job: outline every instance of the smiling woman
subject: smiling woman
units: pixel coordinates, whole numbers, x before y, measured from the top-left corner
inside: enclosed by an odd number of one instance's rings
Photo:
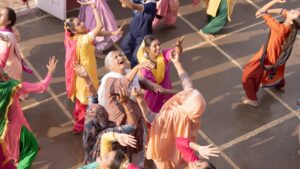
[[[155,67],[149,70],[145,69],[141,69],[141,73],[144,78],[147,79],[157,85],[161,88],[170,89],[168,90],[157,90],[159,91],[147,90],[145,92],[145,99],[150,109],[154,112],[159,112],[163,104],[177,92],[172,90],[172,85],[170,77],[170,67],[169,63],[172,52],[176,50],[180,53],[182,53],[182,46],[183,38],[178,38],[174,48],[162,50],[160,44],[159,40],[152,35],[147,35],[144,39],[139,49],[137,54],[138,62],[142,63],[146,61],[150,61],[154,63]]]

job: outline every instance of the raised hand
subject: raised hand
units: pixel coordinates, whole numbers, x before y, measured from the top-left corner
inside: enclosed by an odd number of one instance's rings
[[[115,133],[117,141],[123,146],[130,146],[134,148],[136,148],[136,142],[137,142],[134,136],[126,134],[120,133]]]
[[[175,50],[174,49],[171,53],[171,59],[170,57],[171,60],[174,64],[180,62],[179,59],[179,53]]]
[[[129,95],[128,97],[128,92],[123,88],[122,87],[119,91],[119,95],[117,97],[117,101],[122,104],[123,104],[127,103],[128,99]]]
[[[58,62],[58,61],[55,56],[53,56],[49,58],[49,61],[47,65],[46,65],[48,70],[48,74],[49,73],[53,74],[56,68],[56,66]]]
[[[125,32],[123,30],[125,26],[127,23],[127,21],[123,21],[125,22],[122,22],[121,26],[117,29],[119,30],[113,32],[113,35],[123,34]]]
[[[182,37],[177,38],[176,43],[174,44],[176,52],[179,54],[182,54],[183,50],[182,44],[184,39],[184,36],[180,36]]]
[[[199,155],[204,158],[207,159],[212,156],[213,157],[218,157],[220,152],[218,149],[218,148],[215,147],[211,144],[207,146],[199,146],[197,152],[198,150]]]
[[[134,87],[133,89],[132,87],[131,94],[131,95],[138,99],[141,98],[143,98],[144,94],[143,90],[139,88]]]
[[[77,63],[76,62],[73,66],[75,71],[76,71],[78,76],[82,78],[87,79],[88,78],[88,74],[85,68],[81,65]]]

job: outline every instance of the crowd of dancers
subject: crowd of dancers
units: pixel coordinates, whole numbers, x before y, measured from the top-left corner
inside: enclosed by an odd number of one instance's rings
[[[201,117],[206,107],[206,102],[199,90],[194,87],[180,61],[180,57],[184,54],[183,45],[184,37],[179,37],[173,46],[162,50],[160,42],[152,33],[160,23],[169,28],[175,25],[179,7],[179,0],[119,0],[122,7],[132,10],[133,17],[128,30],[121,43],[121,50],[110,51],[104,58],[103,51],[109,49],[112,45],[122,38],[124,23],[119,27],[112,11],[105,0],[77,0],[81,5],[78,19],[74,17],[69,18],[64,21],[65,35],[64,43],[66,51],[65,64],[65,77],[67,97],[74,102],[74,119],[73,134],[83,134],[84,157],[82,169],[130,169],[147,168],[145,160],[152,160],[158,169],[215,169],[214,165],[207,160],[211,157],[218,157],[219,152],[218,148],[212,145],[199,146],[197,132],[200,128]],[[0,146],[0,169],[29,169],[33,162],[39,150],[38,143],[22,111],[20,101],[26,99],[29,92],[41,93],[46,91],[50,83],[58,61],[55,57],[51,57],[47,65],[48,72],[43,81],[36,83],[30,83],[22,81],[22,72],[33,73],[25,63],[18,47],[20,34],[14,25],[17,19],[15,11],[8,7],[0,8]],[[242,78],[245,95],[242,99],[242,103],[257,107],[258,103],[256,95],[260,87],[273,87],[283,92],[285,83],[284,76],[285,64],[291,54],[300,24],[300,11],[296,9],[289,10],[281,8],[276,9],[270,8],[277,3],[285,3],[285,0],[272,0],[256,12],[256,17],[262,17],[270,30],[269,36],[266,42],[253,57],[245,67]],[[234,0],[203,0],[207,11],[207,24],[199,32],[209,40],[215,37],[231,19],[234,4]],[[175,68],[182,84],[182,90],[173,89],[170,70],[172,64]],[[98,79],[96,58],[104,59],[105,68],[109,71],[102,78]],[[283,15],[284,21],[280,22],[273,18],[270,14]],[[198,4],[201,0],[193,0],[194,5]]]

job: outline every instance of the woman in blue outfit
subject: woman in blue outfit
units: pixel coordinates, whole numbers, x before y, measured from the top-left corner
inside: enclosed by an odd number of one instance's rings
[[[138,49],[144,37],[153,33],[152,27],[152,23],[156,15],[156,0],[144,0],[146,1],[138,0],[132,0],[134,1],[126,0],[120,0],[120,3],[121,1],[123,7],[125,7],[129,8],[133,10],[133,18],[131,23],[130,24],[129,30],[127,34],[121,43],[121,47],[123,51],[131,63],[132,68],[138,64],[138,63],[136,55]]]

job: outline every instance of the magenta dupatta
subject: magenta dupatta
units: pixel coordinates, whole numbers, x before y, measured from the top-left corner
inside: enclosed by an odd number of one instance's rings
[[[65,68],[65,72],[67,96],[70,98],[71,98],[74,90],[75,80],[75,71],[73,67],[76,61],[76,49],[77,39],[72,39],[68,31],[66,29],[65,31],[65,35],[64,44],[66,49]]]

